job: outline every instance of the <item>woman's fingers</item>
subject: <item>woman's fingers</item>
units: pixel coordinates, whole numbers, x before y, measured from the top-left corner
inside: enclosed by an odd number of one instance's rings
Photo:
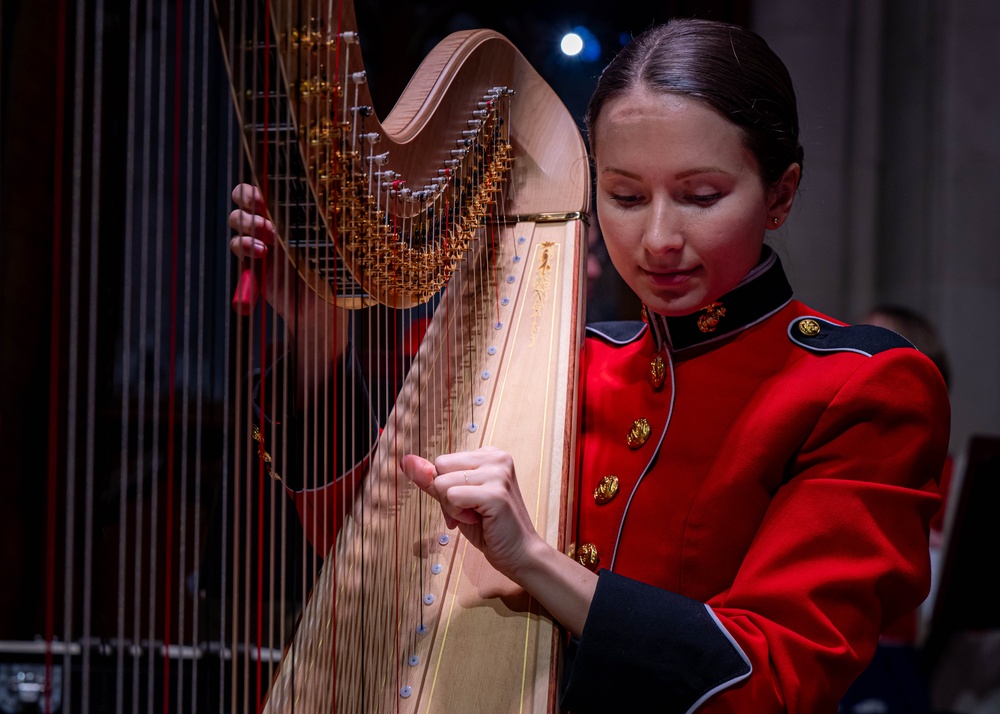
[[[437,472],[433,464],[425,459],[412,454],[404,456],[401,460],[400,464],[404,472],[418,488],[433,495],[430,490]]]
[[[529,544],[539,539],[518,487],[512,458],[506,452],[490,447],[485,447],[469,452],[458,452],[437,457],[433,463],[411,454],[400,461],[403,469],[412,481],[440,503],[449,528],[458,526],[473,545],[483,551],[488,561],[502,573],[509,575],[518,571],[529,556]]]
[[[480,516],[475,510],[475,499],[471,497],[472,485],[466,471],[439,473],[433,463],[415,455],[407,455],[402,458],[400,464],[404,472],[416,486],[439,502],[446,518],[448,527],[453,529],[458,523],[477,524],[480,520]]]
[[[267,252],[267,245],[262,241],[246,235],[237,235],[230,238],[230,245],[231,251],[236,257],[243,258],[251,258],[258,259],[264,257]]]
[[[504,476],[512,478],[514,470],[513,460],[508,453],[492,446],[486,446],[475,450],[450,453],[439,456],[433,461],[438,473],[460,472],[466,470],[471,475],[475,470],[484,475],[482,480],[486,480],[485,473],[499,473]]]
[[[266,215],[266,207],[261,193],[257,187],[251,184],[244,184],[236,185],[232,193],[232,200],[242,208],[250,213],[261,215]]]
[[[256,238],[270,245],[274,242],[274,226],[266,217],[248,212],[242,209],[236,209],[229,214],[228,224],[238,235]]]
[[[266,209],[260,192],[257,187],[250,184],[238,184],[232,192],[233,201],[240,207],[231,212],[228,218],[228,224],[236,234],[230,240],[231,251],[239,258],[262,258],[268,252],[268,246],[274,244],[275,232],[273,224],[266,216]]]
[[[447,518],[452,519],[455,523],[450,523],[448,527],[453,527],[457,523],[463,523],[473,525],[481,523],[482,517],[478,510],[482,506],[484,494],[481,486],[470,480],[467,472],[462,471],[439,475],[434,481],[433,487],[439,495],[438,499],[441,503]]]

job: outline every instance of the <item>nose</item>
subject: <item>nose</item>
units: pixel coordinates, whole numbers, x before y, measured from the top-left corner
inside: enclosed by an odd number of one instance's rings
[[[681,211],[667,197],[655,199],[651,204],[651,210],[647,213],[648,221],[644,228],[643,243],[645,249],[651,254],[660,254],[678,250],[684,246],[684,220]]]

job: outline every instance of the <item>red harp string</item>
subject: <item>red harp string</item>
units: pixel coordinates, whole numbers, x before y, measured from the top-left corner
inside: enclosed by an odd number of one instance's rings
[[[440,510],[399,477],[402,453],[436,454],[507,441],[527,443],[547,430],[553,413],[537,384],[508,381],[507,372],[531,316],[571,330],[535,340],[548,351],[521,363],[572,371],[573,318],[550,320],[544,300],[523,310],[534,277],[530,255],[544,243],[570,248],[585,201],[586,178],[552,202],[536,176],[571,176],[564,166],[586,166],[573,122],[508,41],[487,29],[461,33],[435,50],[393,112],[379,118],[367,87],[353,7],[349,3],[174,1],[155,3],[76,0],[57,4],[54,27],[43,3],[5,5],[4,106],[12,131],[25,133],[45,167],[4,164],[3,319],[17,326],[18,349],[5,350],[1,435],[10,462],[3,528],[35,543],[3,561],[20,585],[0,619],[1,663],[16,665],[47,711],[275,711],[291,700],[301,710],[407,711],[475,692],[433,676],[473,657],[450,644],[478,637],[533,660],[488,670],[490,691],[508,691],[537,711],[534,653],[553,649],[549,629],[528,647],[488,628],[470,636],[461,627],[487,613],[532,634],[548,626],[537,612],[512,610],[518,598],[464,590],[486,571],[440,520]],[[265,261],[236,260],[228,243],[232,188],[256,183],[281,238]],[[494,430],[491,413],[519,399],[533,400],[507,421],[528,434],[515,440]],[[230,302],[246,275],[267,300],[250,300]],[[518,160],[526,169],[521,201],[507,182]],[[349,358],[333,359],[325,350],[342,335],[350,345]],[[54,29],[52,52],[37,52],[38,27]],[[537,456],[538,470],[564,475],[570,465]],[[568,138],[569,160],[545,153]],[[537,137],[523,117],[537,114]],[[523,161],[504,157],[515,143]],[[526,133],[504,134],[505,121]],[[299,194],[302,173],[314,183]],[[544,429],[526,426],[538,414]]]

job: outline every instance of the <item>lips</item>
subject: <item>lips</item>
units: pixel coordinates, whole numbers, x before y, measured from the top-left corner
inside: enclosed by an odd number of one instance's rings
[[[698,267],[686,269],[642,269],[646,276],[656,284],[667,287],[681,285],[691,279],[698,270]]]

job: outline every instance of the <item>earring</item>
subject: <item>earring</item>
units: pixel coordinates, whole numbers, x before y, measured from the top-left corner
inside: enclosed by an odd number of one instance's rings
[[[773,223],[776,227],[779,223],[779,219],[777,217],[775,217],[771,219]]]

